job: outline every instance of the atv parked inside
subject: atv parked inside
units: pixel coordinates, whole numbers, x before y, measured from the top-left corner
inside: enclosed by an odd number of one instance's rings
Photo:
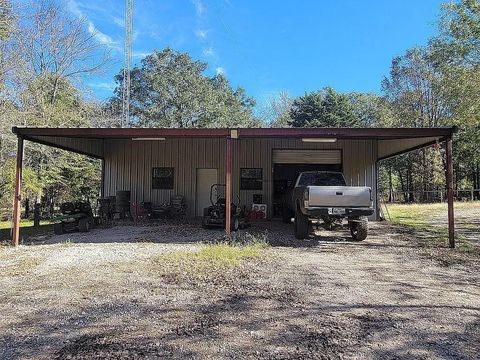
[[[94,221],[92,209],[89,202],[76,201],[78,202],[66,202],[61,205],[61,215],[54,219],[54,234],[60,235],[69,232],[79,231],[80,232],[89,232],[94,225]]]
[[[225,227],[226,221],[226,199],[219,194],[219,189],[223,189],[227,186],[223,184],[213,184],[210,189],[210,198],[211,206],[204,208],[203,214],[202,225],[203,228],[221,227]],[[240,226],[239,209],[237,205],[231,202],[231,211],[229,215],[230,217],[231,231],[237,231]]]

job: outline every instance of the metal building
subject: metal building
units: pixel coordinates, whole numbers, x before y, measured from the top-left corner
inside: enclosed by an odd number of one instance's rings
[[[15,197],[13,243],[18,244],[18,231],[23,139],[102,159],[102,196],[115,195],[118,190],[129,190],[134,203],[148,202],[159,204],[168,202],[173,194],[184,196],[189,217],[200,216],[203,208],[208,205],[208,196],[211,183],[224,183],[227,187],[227,205],[231,197],[239,198],[239,203],[247,207],[259,202],[267,205],[267,218],[278,217],[280,196],[300,170],[334,170],[343,172],[348,185],[370,186],[377,200],[377,167],[380,160],[442,142],[447,142],[447,181],[449,193],[449,227],[451,243],[453,247],[452,135],[457,130],[453,127],[437,128],[284,128],[192,129],[128,128],[24,128],[16,127],[12,130],[18,137],[17,178]],[[375,209],[378,216],[378,201],[374,201]],[[229,223],[225,229],[229,233]]]

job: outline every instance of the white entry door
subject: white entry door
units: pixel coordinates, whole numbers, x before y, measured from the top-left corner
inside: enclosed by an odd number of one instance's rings
[[[210,198],[210,189],[212,185],[217,183],[217,169],[205,168],[197,168],[196,185],[196,216],[203,216],[203,209],[211,205]]]

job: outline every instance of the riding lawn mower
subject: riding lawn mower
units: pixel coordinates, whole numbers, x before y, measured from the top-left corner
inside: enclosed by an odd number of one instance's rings
[[[226,199],[219,194],[219,189],[225,188],[226,184],[213,184],[210,189],[210,199],[211,205],[203,210],[203,215],[202,226],[205,228],[211,228],[215,227],[224,228],[226,223]],[[241,216],[241,212],[239,207],[237,204],[231,203],[230,220],[231,231],[236,231],[240,228],[244,228],[246,225]]]

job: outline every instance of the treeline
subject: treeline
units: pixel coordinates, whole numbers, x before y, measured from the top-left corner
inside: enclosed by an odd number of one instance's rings
[[[329,87],[291,100],[287,93],[282,93],[272,100],[264,112],[274,126],[312,127],[316,126],[391,127],[413,127],[458,126],[459,131],[454,140],[455,172],[455,185],[457,189],[480,189],[480,91],[480,4],[478,0],[463,0],[459,2],[444,4],[437,24],[438,33],[428,41],[427,46],[412,48],[392,60],[390,74],[382,80],[382,95],[352,93],[340,94]],[[403,201],[407,202],[423,200],[414,196],[416,192],[438,191],[445,188],[444,150],[443,145],[400,156],[383,162],[380,175],[380,188],[390,200],[395,192],[402,193]]]
[[[388,127],[457,125],[460,130],[455,140],[455,171],[457,188],[480,188],[480,133],[479,98],[480,72],[479,68],[480,8],[478,0],[463,0],[456,3],[444,5],[438,23],[438,33],[424,47],[411,49],[392,60],[391,71],[382,82],[382,94],[340,93],[329,87],[294,98],[282,91],[265,106],[255,112],[256,101],[240,87],[233,89],[224,75],[207,75],[208,64],[172,49],[155,50],[131,70],[131,126],[152,127],[249,127],[261,126],[292,127]],[[16,140],[11,131],[11,126],[90,127],[115,127],[121,124],[123,74],[120,70],[115,78],[116,88],[111,98],[104,102],[95,101],[93,96],[85,90],[85,79],[113,64],[108,48],[98,42],[94,28],[89,30],[88,21],[65,9],[65,3],[55,0],[25,1],[17,2],[2,0],[0,6],[0,199],[5,208],[4,213],[9,214],[13,188],[15,145]],[[73,198],[95,198],[99,193],[100,167],[98,161],[36,144],[26,142],[23,198],[31,202],[40,201],[45,211],[49,211],[54,203]],[[387,193],[399,190],[406,193],[405,201],[418,200],[407,195],[410,190],[431,190],[444,188],[443,148],[439,147],[409,154],[385,162],[381,174],[381,186]]]

